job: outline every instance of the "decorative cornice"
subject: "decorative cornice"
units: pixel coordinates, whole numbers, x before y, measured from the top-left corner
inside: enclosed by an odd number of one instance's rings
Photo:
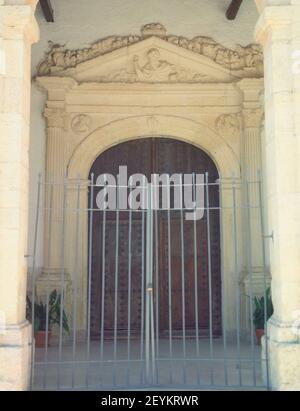
[[[73,50],[68,50],[62,45],[49,42],[50,49],[46,54],[44,60],[38,65],[38,76],[49,76],[69,68],[74,68],[79,64],[110,52],[142,41],[150,37],[158,37],[167,42],[182,48],[187,49],[197,54],[205,56],[221,66],[231,71],[233,74],[238,73],[240,77],[262,77],[263,73],[263,57],[261,47],[256,44],[251,44],[245,47],[237,45],[235,49],[227,48],[221,45],[211,38],[207,37],[198,36],[191,39],[181,36],[173,35],[167,35],[167,31],[163,25],[159,23],[151,23],[142,27],[141,31],[141,35],[136,35],[118,36],[114,35],[100,40],[94,43],[88,48]]]

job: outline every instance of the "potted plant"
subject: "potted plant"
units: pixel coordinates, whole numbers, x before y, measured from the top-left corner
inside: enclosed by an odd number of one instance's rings
[[[61,317],[61,294],[57,293],[57,291],[53,290],[50,295],[48,304],[40,300],[34,302],[34,315],[33,322],[35,342],[36,347],[44,347],[47,341],[49,342],[51,337],[52,327],[55,323],[56,324],[60,325]],[[32,306],[32,302],[27,295],[27,300],[26,315],[28,320],[32,321],[33,314],[32,312],[33,308]],[[64,330],[69,334],[69,325],[67,316],[64,310],[62,310],[62,325]],[[48,328],[47,325],[47,309],[48,311]]]
[[[264,327],[265,329],[265,324],[270,317],[272,316],[273,312],[273,306],[271,296],[270,286],[262,297],[254,297],[255,308],[253,314],[253,322],[255,327],[257,340],[257,344],[260,345],[261,343],[261,339],[265,332]],[[266,297],[266,302],[264,301]]]

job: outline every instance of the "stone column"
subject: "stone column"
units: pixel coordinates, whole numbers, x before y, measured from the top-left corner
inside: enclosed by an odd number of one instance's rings
[[[256,29],[256,39],[263,45],[264,51],[265,75],[265,142],[268,210],[269,218],[269,229],[273,234],[273,240],[269,241],[272,282],[272,295],[274,306],[274,314],[269,321],[269,333],[270,375],[272,388],[279,390],[300,390],[300,332],[299,328],[300,312],[300,155],[300,76],[295,69],[294,53],[300,50],[300,0],[293,0],[282,2],[291,4],[271,6],[272,0],[266,0],[260,4],[261,14]]]
[[[250,209],[245,209],[243,213],[244,231],[245,279],[244,278],[245,294],[249,296],[263,295],[265,283],[269,285],[269,275],[264,267],[263,254],[263,240],[261,230],[261,218],[259,184],[259,173],[262,174],[261,126],[263,114],[260,95],[263,89],[263,79],[244,79],[238,83],[243,95],[242,112],[241,162],[243,186],[243,202],[249,205]]]
[[[26,285],[27,269],[26,259],[27,247],[28,195],[28,163],[31,63],[31,44],[38,40],[39,32],[34,16],[37,0],[28,0],[10,1],[0,0],[0,158],[0,307],[0,390],[27,390],[29,377],[30,347],[31,328],[25,318]]]

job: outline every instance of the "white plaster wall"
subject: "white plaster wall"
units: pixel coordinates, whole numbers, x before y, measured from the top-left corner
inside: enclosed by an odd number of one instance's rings
[[[181,35],[191,37],[198,35],[209,36],[228,47],[232,47],[236,44],[246,45],[253,42],[253,33],[258,14],[253,0],[244,0],[236,21],[228,21],[225,16],[225,12],[231,0],[71,0],[51,0],[55,10],[55,23],[46,23],[39,7],[37,9],[36,14],[40,28],[40,41],[32,47],[32,74],[34,78],[37,65],[41,60],[48,47],[48,41],[65,44],[67,48],[78,48],[85,47],[96,40],[114,34],[140,34],[141,25],[152,22],[160,22],[165,25],[169,34]],[[33,83],[32,91],[31,112],[30,173],[29,255],[33,249],[34,215],[38,171],[44,171],[45,147],[45,124],[42,115],[46,97]],[[36,264],[37,268],[42,265],[42,248],[38,248]]]

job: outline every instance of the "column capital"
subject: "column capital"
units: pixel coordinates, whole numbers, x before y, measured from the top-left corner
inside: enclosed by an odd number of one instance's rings
[[[20,2],[11,1],[8,5],[6,2],[2,5],[0,5],[0,36],[4,39],[24,39],[24,36],[31,44],[37,42],[39,38],[39,29],[34,15],[37,2],[37,0],[24,0]]]
[[[262,122],[263,118],[263,111],[261,107],[252,108],[248,107],[243,109],[243,118],[244,128],[255,128],[260,129],[261,127]]]
[[[60,108],[50,108],[46,107],[43,113],[44,116],[47,120],[47,127],[50,128],[64,128],[65,121],[65,117],[66,115],[64,110]]]

